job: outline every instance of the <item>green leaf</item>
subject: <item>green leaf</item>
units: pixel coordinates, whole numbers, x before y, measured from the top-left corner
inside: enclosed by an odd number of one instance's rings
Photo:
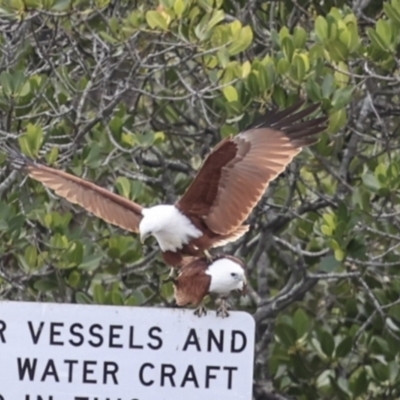
[[[290,37],[286,37],[282,39],[282,47],[284,54],[285,54],[288,61],[291,63],[294,52],[294,47],[292,39]]]
[[[37,290],[41,292],[45,292],[59,290],[59,288],[57,280],[49,278],[44,278],[37,280],[34,284],[34,288]]]
[[[341,249],[337,249],[335,250],[334,251],[334,255],[337,261],[341,262],[342,261],[345,259],[345,255],[346,255],[344,251]]]
[[[259,73],[254,71],[252,71],[248,76],[246,81],[249,89],[252,95],[256,97],[257,96],[262,92],[266,91],[266,87],[262,87],[262,85],[260,85],[259,78]]]
[[[27,96],[31,91],[31,85],[29,81],[26,81],[22,86],[19,92],[18,91],[18,96],[23,97]]]
[[[137,135],[138,143],[141,147],[147,147],[151,146],[154,142],[155,138],[155,134],[154,131],[149,131],[145,133]]]
[[[194,31],[195,34],[198,39],[202,41],[203,40],[207,39],[211,34],[211,33],[207,28],[209,19],[208,15],[204,15],[200,22],[196,24]]]
[[[113,290],[111,294],[112,303],[115,305],[122,305],[124,304],[124,300],[122,294],[119,292],[121,291]]]
[[[9,233],[11,233],[15,231],[19,231],[23,226],[25,222],[25,218],[26,219],[24,215],[18,215],[13,217],[8,220]]]
[[[221,67],[223,68],[227,68],[230,62],[230,57],[228,52],[226,48],[224,48],[219,50],[218,49],[217,56],[218,60]]]
[[[105,290],[102,284],[96,284],[93,289],[93,299],[96,304],[104,304],[105,302]]]
[[[350,382],[349,387],[355,399],[359,398],[362,395],[367,392],[368,388],[368,381],[366,371],[364,367],[361,367],[354,372],[350,378]]]
[[[12,75],[12,82],[13,94],[16,95],[20,95],[20,93],[26,81],[26,79],[25,74],[20,71],[15,71]]]
[[[4,220],[0,220],[0,231],[8,231],[9,227],[7,222]]]
[[[293,328],[293,327],[285,323],[278,323],[275,330],[275,333],[283,344],[287,347],[293,346],[296,343],[297,337],[296,331]]]
[[[321,42],[323,42],[328,39],[328,24],[325,18],[321,16],[318,16],[315,21],[315,31],[317,36]]]
[[[334,112],[329,115],[329,120],[328,131],[334,133],[338,132],[347,122],[347,115],[346,110],[343,108],[339,110]]]
[[[146,19],[147,23],[151,29],[160,28],[164,30],[168,30],[168,25],[167,21],[160,12],[152,10],[146,12]]]
[[[9,217],[11,212],[10,207],[8,204],[3,201],[0,201],[0,219],[5,220],[7,220]]]
[[[334,340],[332,336],[329,332],[323,330],[320,334],[320,342],[322,351],[329,357],[331,357],[335,348],[335,345]]]
[[[275,85],[274,88],[273,95],[273,99],[279,107],[285,107],[287,98],[286,94],[282,87],[279,85]]]
[[[301,338],[302,337],[307,333],[309,332],[312,326],[309,318],[304,310],[300,308],[298,308],[294,314],[293,319],[293,326],[295,329],[297,334],[297,338]]]
[[[272,62],[268,62],[265,68],[260,71],[264,75],[266,75],[266,77],[264,78],[266,82],[266,86],[268,90],[271,89],[271,88],[276,81],[277,80],[277,76],[274,63],[271,61]]]
[[[26,129],[26,133],[19,138],[19,144],[23,153],[31,157],[36,157],[41,147],[43,140],[43,132],[40,126],[37,126],[32,124],[28,124]]]
[[[238,93],[234,86],[228,86],[223,88],[223,93],[228,102],[238,101]]]
[[[310,77],[307,81],[306,83],[306,87],[307,93],[311,100],[314,101],[320,101],[322,98],[322,91],[320,85],[317,84],[315,79],[314,77]]]
[[[291,36],[289,29],[285,26],[283,26],[279,32],[279,37],[281,45],[283,40],[285,38],[290,38]]]
[[[70,264],[69,263],[69,267],[73,266],[77,266],[82,262],[83,256],[83,246],[81,242],[79,241],[74,241],[70,243],[66,253],[65,256],[68,260]]]
[[[241,76],[242,78],[246,78],[250,73],[252,68],[250,61],[245,61],[242,65],[242,72]]]
[[[336,349],[335,354],[336,358],[341,358],[345,357],[349,354],[352,349],[353,345],[353,341],[352,337],[348,336],[347,336],[340,342]]]
[[[307,34],[305,30],[305,29],[300,26],[296,26],[294,29],[293,34],[293,43],[295,48],[299,49],[303,49],[305,46],[307,39]]]
[[[77,292],[75,296],[76,302],[79,304],[92,304],[93,302],[88,295],[82,292]]]
[[[350,103],[355,88],[351,86],[341,88],[335,91],[332,98],[331,103],[335,110],[338,110],[344,107]]]
[[[346,88],[348,84],[350,79],[350,72],[348,67],[346,63],[340,61],[337,65],[337,70],[335,70],[334,75],[335,81],[337,85],[338,86],[342,88]]]
[[[263,93],[271,87],[271,82],[268,71],[268,66],[266,67],[260,66],[260,68],[258,72],[258,83],[261,93]]]
[[[384,41],[381,37],[381,36],[377,34],[375,30],[372,28],[367,28],[367,34],[369,37],[373,46],[381,51],[386,52],[388,50]]]
[[[400,25],[400,10],[398,10],[393,6],[387,3],[383,3],[383,8],[387,16],[394,22],[399,25]]]
[[[383,163],[379,163],[376,167],[374,173],[375,176],[380,183],[383,184],[386,182],[387,178],[387,173],[388,169],[386,165]]]
[[[117,115],[110,120],[109,125],[110,128],[114,135],[119,135],[122,130],[124,123],[123,119]]]
[[[0,75],[0,84],[2,88],[3,93],[8,96],[11,96],[13,92],[12,77],[10,73],[3,71]]]
[[[335,90],[335,82],[334,78],[332,74],[327,74],[324,78],[322,85],[322,94],[324,98],[329,98],[331,95]]]
[[[31,267],[30,265],[25,258],[25,257],[20,254],[17,254],[16,257],[22,270],[26,273],[28,273],[31,271]]]
[[[360,44],[360,39],[358,31],[357,23],[349,23],[347,27],[350,33],[350,41],[349,50],[352,52],[356,51],[359,48]]]
[[[131,199],[135,200],[139,198],[142,194],[144,190],[144,186],[143,182],[139,181],[135,181],[131,182]]]
[[[124,305],[129,306],[136,306],[138,305],[137,300],[134,296],[130,296],[125,300]]]
[[[129,179],[123,176],[119,177],[118,177],[116,181],[116,186],[120,195],[124,197],[129,199],[130,197],[131,187],[131,183]]]
[[[56,11],[60,12],[65,11],[71,8],[72,6],[72,0],[56,0],[52,8],[52,11]]]
[[[68,278],[68,282],[71,287],[76,288],[79,286],[81,278],[81,274],[77,271],[75,270],[71,272]]]
[[[174,7],[175,14],[180,18],[183,14],[186,8],[186,1],[184,0],[175,0]]]
[[[30,268],[31,269],[35,268],[36,267],[37,259],[38,253],[37,255],[37,250],[35,246],[29,245],[26,249],[24,255],[24,257],[26,261]]]
[[[228,112],[228,116],[236,116],[241,114],[242,112],[242,104],[237,101],[233,101],[235,102],[225,103],[225,107]]]
[[[214,27],[220,22],[224,20],[225,16],[225,14],[223,10],[214,10],[210,19],[207,24],[207,31],[209,31]]]
[[[370,190],[374,192],[376,192],[381,188],[381,184],[380,183],[373,173],[368,171],[364,174],[361,176],[364,186],[366,187]]]
[[[338,35],[338,22],[335,17],[332,16],[332,9],[330,13],[330,14],[327,15],[328,31],[328,35],[329,41],[334,41],[337,39]]]
[[[392,39],[392,32],[391,27],[389,22],[382,19],[379,19],[376,24],[376,32],[382,40],[385,45],[385,47],[389,47],[391,45]]]
[[[298,54],[296,54],[293,58],[292,63],[290,68],[291,70],[291,75],[293,79],[299,83],[301,83],[303,80],[305,76],[308,69],[308,65],[306,63],[305,58]]]
[[[290,65],[289,61],[285,58],[281,58],[278,62],[276,68],[279,75],[283,75],[287,73],[290,67]]]
[[[90,254],[84,256],[80,265],[79,264],[79,268],[89,270],[87,271],[92,271],[99,267],[100,263],[100,262],[103,258],[103,254]]]
[[[99,34],[99,36],[107,42],[113,44],[119,43],[118,42],[118,40],[106,32],[104,31],[100,31]]]
[[[339,40],[335,40],[326,44],[326,48],[329,53],[330,57],[335,61],[338,62],[342,61],[346,61],[349,55],[349,51],[348,47]]]
[[[399,367],[398,362],[396,361],[391,361],[389,364],[389,381],[391,385],[394,385],[398,379],[400,370]]]
[[[51,165],[52,164],[56,161],[58,157],[59,151],[58,147],[52,147],[51,151],[46,154],[46,159],[47,163]]]
[[[143,304],[143,303],[146,299],[146,298],[140,290],[133,290],[130,297],[125,301],[125,304],[128,305],[138,305]]]
[[[84,159],[84,165],[86,165],[92,168],[96,168],[100,165],[101,161],[101,155],[100,157],[101,152],[101,148],[100,147],[96,142],[92,142],[90,148],[90,149],[87,155]]]
[[[253,34],[252,30],[250,26],[245,26],[247,27],[242,28],[238,37],[234,39],[232,44],[228,47],[228,51],[230,55],[235,55],[240,53],[248,48],[252,42],[253,38]]]
[[[333,272],[337,271],[341,264],[334,256],[330,255],[329,255],[322,258],[319,266],[322,271],[327,272]]]

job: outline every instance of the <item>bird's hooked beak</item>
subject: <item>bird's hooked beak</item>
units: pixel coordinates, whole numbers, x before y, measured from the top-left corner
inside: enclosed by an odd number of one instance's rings
[[[243,279],[243,285],[241,291],[240,289],[240,293],[243,297],[244,296],[247,294],[247,279],[245,276]]]
[[[140,240],[142,244],[144,244],[146,240],[150,235],[149,233],[141,233],[140,236]]]

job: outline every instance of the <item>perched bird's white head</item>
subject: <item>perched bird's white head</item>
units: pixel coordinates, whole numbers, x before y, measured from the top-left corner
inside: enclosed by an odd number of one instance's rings
[[[209,293],[216,293],[222,295],[226,295],[233,291],[237,290],[244,294],[247,286],[247,281],[244,268],[240,263],[229,258],[220,258],[210,264],[206,272],[211,278]]]

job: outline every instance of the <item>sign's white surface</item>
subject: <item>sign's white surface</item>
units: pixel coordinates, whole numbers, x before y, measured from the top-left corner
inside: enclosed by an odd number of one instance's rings
[[[210,310],[206,317],[198,318],[193,314],[193,310],[43,303],[11,302],[0,302],[0,400],[201,400],[250,400],[252,396],[253,364],[255,326],[253,318],[245,312],[231,312],[228,318],[218,318]]]

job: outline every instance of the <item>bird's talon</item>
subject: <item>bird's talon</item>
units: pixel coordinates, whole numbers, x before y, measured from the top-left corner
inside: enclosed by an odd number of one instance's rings
[[[207,251],[204,251],[205,256],[208,264],[210,264],[214,261],[214,257],[206,250]]]
[[[217,309],[216,314],[216,315],[222,317],[220,318],[224,318],[229,317],[229,313],[228,311],[230,308],[227,303],[226,300],[223,299],[222,298],[220,307]]]
[[[200,305],[199,308],[198,306],[194,312],[195,315],[199,317],[203,316],[204,314],[204,317],[207,313],[207,310],[204,305]]]

